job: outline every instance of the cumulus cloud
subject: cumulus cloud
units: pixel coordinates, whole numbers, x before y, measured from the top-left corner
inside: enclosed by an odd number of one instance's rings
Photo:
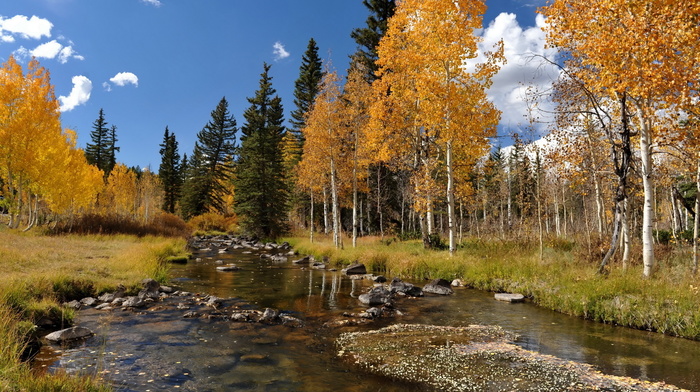
[[[32,50],[21,47],[13,53],[19,58],[26,58],[30,56],[48,59],[57,59],[61,64],[65,64],[70,59],[84,60],[84,57],[76,53],[72,46],[65,46],[56,40],[54,40],[41,44]]]
[[[14,42],[14,35],[17,35],[22,38],[27,39],[40,39],[43,37],[51,37],[51,31],[53,24],[46,19],[40,18],[36,16],[29,17],[22,15],[17,15],[10,18],[4,18],[0,15],[0,40],[7,42]]]
[[[76,107],[84,104],[89,100],[92,89],[92,82],[86,77],[82,75],[72,77],[73,88],[68,96],[59,96],[60,106],[60,111],[63,112],[71,111]]]
[[[157,0],[140,0],[144,3],[150,4],[156,6],[156,7],[160,7],[162,5],[161,1]]]
[[[559,70],[543,61],[541,55],[552,60],[556,53],[556,49],[545,48],[545,34],[542,29],[546,22],[542,15],[536,15],[536,26],[524,28],[519,25],[515,14],[509,13],[501,13],[480,33],[484,40],[478,45],[481,53],[491,50],[501,38],[504,43],[504,54],[507,60],[493,80],[493,84],[488,93],[489,97],[502,112],[501,123],[505,128],[524,126],[528,125],[528,105],[525,97],[533,91],[545,92],[550,89],[554,80],[558,77]],[[550,121],[544,113],[551,107],[551,103],[544,102],[540,107],[545,110],[534,114],[543,123],[535,124],[536,129],[541,132],[545,127],[544,122]],[[482,54],[475,61],[483,60]]]
[[[281,42],[278,41],[274,43],[273,48],[273,53],[275,57],[275,61],[281,60],[286,58],[290,56],[290,53],[286,50],[284,46]]]
[[[128,84],[132,84],[138,88],[138,77],[134,73],[128,72],[118,72],[114,77],[110,78],[110,82],[118,86],[122,87]]]

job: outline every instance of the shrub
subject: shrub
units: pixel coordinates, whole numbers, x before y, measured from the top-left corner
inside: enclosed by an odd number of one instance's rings
[[[163,212],[158,212],[154,217],[151,222],[147,223],[140,222],[126,216],[114,214],[99,214],[91,213],[83,214],[76,218],[68,221],[63,221],[50,231],[51,234],[65,234],[69,233],[86,235],[87,234],[102,234],[106,235],[117,234],[124,234],[135,235],[141,237],[148,235],[172,237],[186,237],[190,235],[191,231],[188,225],[180,218],[175,215]]]
[[[211,232],[216,232],[231,233],[236,231],[238,227],[237,217],[233,216],[226,216],[210,212],[192,218],[189,223],[196,231]]]

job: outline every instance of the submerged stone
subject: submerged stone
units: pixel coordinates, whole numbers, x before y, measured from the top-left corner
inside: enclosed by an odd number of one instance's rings
[[[86,328],[77,326],[53,332],[45,336],[47,340],[60,343],[69,341],[88,337],[93,335],[92,331]]]

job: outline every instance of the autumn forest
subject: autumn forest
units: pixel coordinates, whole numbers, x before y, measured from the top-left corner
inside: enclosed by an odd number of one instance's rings
[[[350,32],[358,47],[344,74],[319,57],[319,49],[312,37],[300,66],[290,118],[285,120],[283,105],[274,88],[269,65],[263,65],[258,90],[249,93],[249,107],[237,121],[223,97],[203,127],[192,152],[181,153],[175,134],[165,127],[158,173],[125,166],[114,159],[119,148],[117,127],[109,124],[109,107],[99,111],[85,149],[78,148],[76,133],[63,127],[48,72],[35,59],[24,66],[11,56],[0,72],[0,163],[1,205],[10,228],[26,230],[39,226],[69,233],[98,222],[93,231],[105,230],[109,221],[184,227],[186,220],[194,230],[236,231],[272,239],[288,234],[331,237],[336,248],[357,247],[358,237],[421,239],[425,248],[442,248],[454,253],[466,238],[525,241],[538,244],[540,251],[554,243],[575,242],[602,274],[614,269],[636,268],[647,278],[658,268],[658,247],[693,246],[692,258],[683,262],[689,272],[698,268],[700,162],[698,96],[700,46],[699,3],[656,0],[633,2],[614,0],[554,1],[538,11],[545,16],[548,44],[558,49],[557,58],[532,58],[560,69],[552,91],[529,90],[530,122],[518,133],[499,128],[500,111],[488,98],[489,86],[505,60],[502,43],[480,53],[478,31],[487,6],[480,0],[408,0],[398,1],[364,0],[370,14],[366,25]],[[547,134],[538,134],[536,124],[543,102],[553,103],[555,121],[547,125]]]

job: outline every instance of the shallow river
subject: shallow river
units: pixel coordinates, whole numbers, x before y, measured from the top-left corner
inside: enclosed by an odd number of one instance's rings
[[[303,328],[198,318],[183,318],[183,312],[171,306],[151,307],[138,314],[128,311],[103,312],[92,310],[81,311],[77,321],[96,332],[95,336],[74,347],[45,346],[34,364],[38,367],[101,374],[122,391],[329,391],[415,391],[421,389],[358,372],[335,358],[333,338],[342,332],[382,327],[392,323],[419,323],[459,326],[471,324],[498,325],[521,335],[517,343],[526,349],[594,365],[604,373],[670,383],[691,390],[700,390],[700,343],[651,333],[589,322],[542,309],[528,303],[512,304],[495,301],[492,294],[468,289],[456,289],[454,295],[446,297],[429,295],[414,299],[400,299],[395,306],[405,314],[392,319],[381,319],[365,326],[329,328],[323,326],[326,322],[343,318],[342,312],[358,312],[366,308],[355,298],[372,285],[368,280],[351,280],[338,272],[306,269],[291,263],[273,263],[254,254],[235,251],[227,254],[200,254],[204,261],[172,266],[172,284],[182,290],[231,298],[225,305],[254,309],[275,308],[293,315],[305,321]],[[242,269],[234,272],[216,272],[215,259],[235,263]],[[422,286],[425,282],[411,282]]]

